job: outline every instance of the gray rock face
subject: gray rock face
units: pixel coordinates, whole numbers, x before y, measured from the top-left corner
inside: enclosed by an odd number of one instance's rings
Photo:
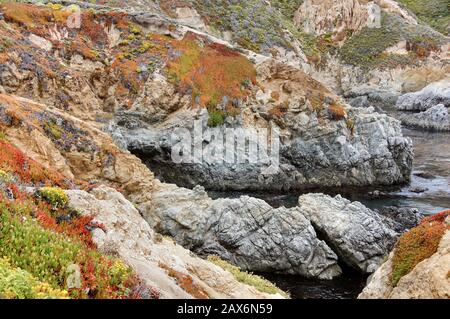
[[[419,210],[414,208],[400,207],[390,206],[392,207],[384,207],[381,209],[375,211],[384,218],[384,223],[388,225],[390,229],[391,229],[400,234],[405,232],[417,226],[424,217],[424,216]]]
[[[450,107],[450,80],[444,80],[439,82],[433,83],[429,85],[420,91],[412,93],[408,93],[401,96],[399,98],[396,105],[397,109],[401,110],[410,111],[425,111],[439,104],[442,104],[446,107]]]
[[[242,197],[238,199],[227,199],[211,200],[201,187],[196,187],[193,191],[176,187],[172,185],[165,185],[162,190],[155,192],[152,203],[154,208],[153,212],[144,217],[158,230],[173,237],[181,245],[203,255],[217,255],[246,270],[294,274],[323,279],[331,279],[342,273],[337,263],[337,256],[327,245],[324,241],[319,240],[314,229],[298,208],[288,209],[284,208],[274,209],[262,200],[248,197]]]
[[[450,117],[448,112],[448,108],[443,104],[439,104],[434,106],[423,112],[412,114],[403,114],[400,118],[403,123],[408,126],[415,127],[428,130],[439,131],[450,131]]]
[[[307,115],[306,111],[298,114],[291,114],[286,117],[286,128],[282,128],[271,122],[272,127],[280,131],[279,169],[274,173],[266,173],[271,163],[265,162],[251,163],[226,163],[226,152],[219,152],[219,163],[200,162],[175,164],[171,157],[171,152],[180,140],[175,129],[184,128],[192,131],[194,119],[204,118],[203,134],[200,143],[212,147],[214,142],[207,138],[213,129],[206,127],[208,114],[191,111],[179,111],[164,122],[154,125],[144,123],[136,114],[126,114],[119,116],[118,125],[110,128],[119,145],[125,145],[148,165],[156,175],[167,182],[191,188],[199,184],[213,190],[273,190],[284,191],[292,189],[300,190],[317,187],[392,185],[409,181],[412,164],[412,143],[410,139],[403,137],[399,121],[385,115],[375,113],[372,108],[349,110],[349,121],[328,121],[324,124],[313,114]],[[229,123],[217,129],[224,135],[227,128],[243,128],[242,119],[230,119]],[[236,143],[243,139],[238,135],[235,139]],[[246,153],[245,158],[249,158],[252,154]],[[238,157],[235,150],[234,158]]]
[[[154,193],[152,201],[153,210],[143,217],[159,232],[173,236],[177,243],[201,255],[217,255],[246,270],[253,271],[285,273],[323,279],[330,279],[340,274],[339,261],[363,273],[372,273],[378,268],[395,243],[400,233],[416,225],[422,217],[417,211],[392,209],[384,211],[380,214],[367,208],[358,202],[351,202],[339,196],[334,198],[321,194],[312,194],[304,195],[299,198],[299,206],[288,209],[283,207],[276,209],[261,200],[245,196],[235,199],[223,199],[211,200],[202,187],[198,186],[193,190],[179,188],[173,185],[164,184]]]
[[[354,107],[369,107],[371,106],[382,109],[391,107],[395,106],[399,96],[399,94],[395,92],[387,91],[381,91],[374,88],[368,88],[364,90],[355,90],[347,93],[343,96],[347,99],[349,104]]]
[[[310,194],[299,197],[299,208],[302,212],[311,222],[317,231],[321,234],[343,262],[363,273],[372,273],[379,267],[387,253],[388,253],[396,241],[398,234],[384,223],[382,217],[358,202],[351,202],[338,195],[334,198],[320,194]]]

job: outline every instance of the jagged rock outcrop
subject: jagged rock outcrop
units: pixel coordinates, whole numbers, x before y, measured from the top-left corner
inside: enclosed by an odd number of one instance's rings
[[[358,202],[351,202],[339,196],[333,198],[320,194],[312,194],[304,195],[299,198],[299,206],[288,209],[283,207],[275,209],[261,200],[245,196],[235,199],[210,199],[202,187],[198,186],[192,191],[163,183],[153,194],[154,210],[144,216],[151,225],[163,233],[171,235],[180,244],[204,255],[213,254],[230,261],[247,270],[296,274],[317,278],[331,278],[340,273],[336,254],[341,262],[363,273],[372,273],[379,267],[401,233],[417,225],[421,217],[417,211],[391,210],[382,215],[367,208]]]
[[[299,209],[311,222],[320,235],[325,237],[327,242],[338,255],[341,260],[348,265],[364,273],[372,273],[377,269],[395,242],[398,234],[387,226],[379,215],[358,202],[351,202],[339,196],[334,198],[320,194],[310,194],[299,197]]]
[[[307,46],[303,48],[307,51],[310,68],[304,68],[309,74],[340,94],[345,95],[366,88],[373,92],[380,91],[388,91],[395,95],[416,91],[435,81],[445,78],[448,74],[449,38],[423,23],[418,23],[422,16],[422,5],[413,4],[389,0],[364,1],[352,0],[328,0],[324,1],[308,0],[302,3],[295,16],[295,23],[315,37],[316,51],[312,50]],[[443,8],[433,3],[430,7],[430,21],[439,15]],[[431,25],[441,31],[446,28],[438,22]],[[323,51],[323,46],[328,47]]]
[[[439,104],[434,106],[423,112],[411,114],[403,114],[399,117],[402,122],[407,126],[419,128],[428,130],[441,131],[450,131],[450,117],[447,106],[446,108],[444,104]]]
[[[244,196],[238,199],[223,199],[213,200],[209,198],[202,187],[196,187],[193,191],[176,187],[172,185],[161,185],[161,188],[153,193],[153,210],[144,215],[147,221],[156,229],[173,237],[181,245],[204,255],[217,255],[247,270],[301,275],[314,278],[329,279],[337,276],[342,272],[337,264],[337,257],[325,243],[317,238],[315,231],[310,223],[297,208],[290,209],[282,208],[274,209],[265,202],[261,200]]]
[[[16,31],[14,40],[21,46],[7,48],[5,64],[0,69],[0,82],[8,93],[29,97],[84,120],[97,129],[110,122],[115,122],[117,127],[110,130],[118,144],[135,152],[160,176],[173,183],[173,176],[183,176],[180,185],[192,187],[199,184],[216,189],[241,189],[278,190],[349,186],[388,185],[408,182],[411,168],[411,145],[409,140],[403,138],[398,123],[390,118],[367,111],[351,110],[331,91],[298,69],[258,55],[257,63],[233,49],[229,43],[197,31],[189,32],[186,26],[169,27],[171,20],[156,13],[124,13],[119,15],[104,8],[93,16],[84,13],[96,35],[86,28],[88,24],[82,24],[80,32],[89,36],[77,38],[75,32],[64,33],[65,23],[48,18],[61,12],[47,6],[35,7],[22,4],[2,4],[8,26]],[[267,170],[273,163],[266,160],[252,165],[214,165],[207,164],[175,165],[171,159],[171,152],[180,139],[173,138],[173,127],[191,129],[193,119],[203,118],[205,126],[210,117],[224,123],[220,128],[280,130],[280,170],[275,174],[267,174]],[[38,36],[46,41],[57,37],[51,50],[28,37],[33,29],[33,19],[41,18],[44,26]],[[31,32],[24,32],[19,18],[13,14],[19,9],[27,12],[35,10],[26,26]],[[188,47],[196,58],[194,65],[185,62],[190,60],[182,58]],[[200,65],[207,65],[201,78],[196,71]],[[40,75],[53,68],[51,79]],[[84,163],[90,172],[92,163],[84,159]],[[217,77],[216,74],[233,74],[228,77]],[[35,50],[23,50],[30,44]],[[205,137],[205,144],[214,145]],[[160,36],[169,33],[173,38]],[[204,127],[207,134],[213,131]]]
[[[172,113],[166,110],[163,116],[165,120],[155,123],[147,119],[153,110],[152,103],[148,108],[137,103],[128,111],[118,114],[116,123],[110,129],[118,144],[124,145],[148,164],[155,173],[166,181],[190,188],[200,184],[209,189],[224,190],[281,190],[349,186],[388,185],[408,182],[412,163],[412,145],[410,140],[402,136],[400,123],[393,118],[376,113],[370,108],[364,110],[345,108],[334,94],[299,70],[272,62],[258,64],[259,80],[264,89],[255,91],[255,98],[243,104],[241,115],[228,117],[222,127],[208,128],[208,113],[204,110],[191,110],[184,106]],[[274,151],[280,166],[275,174],[266,172],[274,163],[270,158],[252,163],[248,160],[260,156],[250,149],[243,156],[248,162],[237,163],[229,160],[222,144],[227,129],[240,130],[261,128],[279,136],[279,155]],[[197,161],[174,163],[172,153],[184,139],[187,129],[194,137],[195,121],[202,121],[196,146],[207,145],[209,150],[217,148],[213,161]],[[235,143],[241,143],[244,131],[235,136]],[[239,148],[231,149],[234,159],[238,158]],[[185,148],[193,149],[194,139],[192,145],[184,144]],[[279,97],[279,101],[274,102],[271,95]],[[218,142],[210,136],[219,136]]]
[[[46,167],[52,167],[69,177],[73,177],[93,184],[101,182],[120,187],[133,202],[140,205],[144,211],[149,203],[150,193],[153,187],[154,175],[140,160],[128,152],[118,148],[110,136],[88,123],[57,109],[13,95],[0,94],[0,125],[10,141],[22,150],[26,154]]]
[[[449,218],[447,217],[446,221],[447,229],[444,233],[435,252],[431,254],[428,258],[423,259],[408,273],[403,276],[395,285],[392,283],[394,262],[404,262],[395,258],[396,250],[393,251],[386,262],[379,268],[369,280],[369,283],[359,296],[360,299],[450,299],[450,280],[449,276],[450,270],[450,243]],[[427,242],[434,237],[430,231],[424,238],[417,240],[421,243],[415,247],[410,247],[411,250],[415,250],[426,249],[432,246]],[[409,255],[414,257],[415,251],[409,251]],[[415,260],[411,258],[407,263]]]
[[[380,23],[379,17],[380,8],[373,2],[362,2],[358,0],[347,0],[343,1],[333,0],[305,0],[296,13],[294,19],[294,23],[302,28],[305,32],[317,35],[322,35],[328,33],[333,35],[333,40],[338,42],[344,40],[350,32],[357,32],[366,26],[376,26],[377,23]]]
[[[396,105],[397,109],[405,111],[425,111],[432,107],[437,105],[442,104],[446,107],[450,107],[450,80],[444,80],[439,82],[433,83],[429,85],[423,89],[417,92],[405,94],[399,97]]]
[[[205,293],[204,297],[215,298],[281,298],[281,295],[272,295],[260,292],[253,287],[238,282],[232,274],[209,262],[192,255],[189,251],[177,245],[173,241],[155,233],[145,221],[134,206],[121,194],[115,190],[104,186],[98,186],[89,193],[78,190],[70,190],[66,192],[70,199],[70,205],[75,208],[84,215],[94,217],[94,220],[103,225],[103,229],[97,228],[93,231],[93,241],[103,253],[116,255],[126,262],[146,284],[157,288],[163,298],[178,298],[189,299],[195,296],[195,291]],[[183,289],[183,283],[176,281],[175,272],[183,275],[191,290]]]

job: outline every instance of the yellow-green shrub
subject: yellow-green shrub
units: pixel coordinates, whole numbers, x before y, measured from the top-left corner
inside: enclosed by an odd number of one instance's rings
[[[277,293],[288,298],[290,296],[285,292],[280,289],[275,285],[269,281],[259,276],[241,270],[239,267],[232,265],[216,256],[208,256],[208,261],[213,263],[225,270],[231,273],[238,281],[243,283],[254,287],[258,290],[265,293],[271,294],[275,294]]]
[[[10,174],[2,170],[0,170],[0,182],[4,182],[7,183],[11,181],[11,177]]]
[[[61,290],[52,288],[48,283],[42,283],[37,280],[29,273],[19,268],[12,267],[7,258],[0,258],[0,297],[10,299],[57,299],[68,298],[68,292]]]
[[[55,288],[60,287],[64,287],[66,275],[64,270],[71,264],[73,264],[80,249],[81,245],[70,240],[59,234],[48,231],[44,229],[35,221],[27,217],[19,218],[14,216],[3,206],[0,211],[0,255],[8,257],[12,265],[28,271],[38,279],[49,283]]]
[[[56,187],[42,187],[38,192],[39,195],[45,200],[50,203],[53,207],[57,208],[58,207],[64,207],[68,204],[69,199],[65,192],[61,189]]]

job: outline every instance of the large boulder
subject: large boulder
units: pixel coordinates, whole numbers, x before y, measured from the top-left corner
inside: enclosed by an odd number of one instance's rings
[[[308,194],[299,197],[299,209],[311,222],[320,235],[324,237],[326,241],[333,249],[343,262],[363,273],[372,273],[377,269],[395,242],[398,234],[384,223],[383,218],[379,215],[358,202],[351,202],[338,195],[334,198],[320,194]]]
[[[160,189],[153,193],[153,212],[144,216],[150,224],[163,233],[173,236],[176,241],[183,246],[203,255],[217,255],[246,270],[265,272],[272,272],[301,275],[307,277],[330,279],[339,275],[341,271],[337,263],[337,257],[324,241],[320,240],[311,224],[304,216],[298,208],[289,209],[283,208],[274,209],[265,202],[261,200],[245,196],[237,199],[223,199],[213,200],[209,198],[202,187],[196,187],[193,191],[176,187],[172,185],[161,185]]]

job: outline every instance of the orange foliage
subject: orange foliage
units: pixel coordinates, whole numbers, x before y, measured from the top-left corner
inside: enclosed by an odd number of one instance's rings
[[[418,263],[432,256],[437,250],[442,237],[446,230],[450,229],[450,227],[444,223],[445,219],[450,215],[450,211],[446,211],[437,215],[430,217],[424,219],[420,225],[406,233],[400,238],[396,246],[394,253],[391,279],[393,286],[396,286],[402,277],[406,275],[412,271]]]
[[[187,34],[182,41],[175,41],[171,44],[180,52],[180,56],[168,62],[169,78],[176,81],[183,92],[192,89],[194,99],[198,98],[201,106],[216,105],[220,103],[225,96],[230,102],[233,99],[244,99],[250,94],[242,85],[247,81],[251,83],[256,81],[256,72],[252,63],[243,56],[225,46],[218,44],[208,44],[202,47],[197,43],[198,39],[194,34]]]
[[[281,106],[275,106],[269,110],[269,114],[274,117],[282,118],[285,114],[287,109]]]
[[[36,215],[37,219],[44,228],[60,233],[62,233],[70,237],[76,238],[80,240],[85,243],[87,247],[94,248],[96,247],[92,240],[92,236],[91,232],[88,228],[92,229],[96,228],[100,228],[104,230],[104,226],[93,222],[94,217],[90,216],[83,216],[71,219],[70,221],[64,221],[58,224],[57,220],[48,213],[41,209]]]
[[[58,172],[45,168],[35,161],[29,158],[18,149],[6,141],[0,139],[0,169],[15,175],[19,178],[21,182],[27,183],[64,186],[66,183],[65,178]]]
[[[169,276],[175,279],[182,289],[183,289],[188,293],[195,298],[200,299],[209,299],[209,295],[199,286],[195,284],[192,277],[188,275],[175,270],[159,262],[159,266],[167,271]]]
[[[82,40],[80,36],[77,36],[70,44],[70,50],[72,53],[76,53],[81,55],[82,56],[87,59],[94,60],[98,57],[97,56],[90,46],[89,46]]]
[[[51,9],[47,7],[38,6],[34,5],[18,3],[11,3],[5,3],[0,6],[3,12],[6,21],[14,22],[20,24],[29,29],[41,28],[54,18]]]
[[[0,54],[0,64],[5,64],[9,59],[9,57],[7,53],[3,52],[1,53]]]
[[[91,12],[88,11],[81,14],[81,28],[80,33],[82,36],[86,36],[90,38],[93,43],[98,44],[102,44],[102,45],[107,43],[107,36],[102,25],[95,20],[96,16]],[[101,19],[101,17],[98,18]]]
[[[345,118],[346,118],[347,114],[345,108],[341,105],[339,105],[335,103],[332,103],[328,108],[328,112],[333,120],[341,120]]]
[[[127,90],[136,95],[143,84],[139,79],[139,75],[137,71],[138,69],[138,65],[136,61],[130,60],[126,60],[116,59],[112,65],[112,68],[117,72],[119,77]],[[120,93],[122,95],[126,95],[123,86],[120,92],[120,90],[116,93]]]
[[[278,92],[272,92],[271,94],[271,98],[275,101],[279,101],[280,97],[280,93]]]

